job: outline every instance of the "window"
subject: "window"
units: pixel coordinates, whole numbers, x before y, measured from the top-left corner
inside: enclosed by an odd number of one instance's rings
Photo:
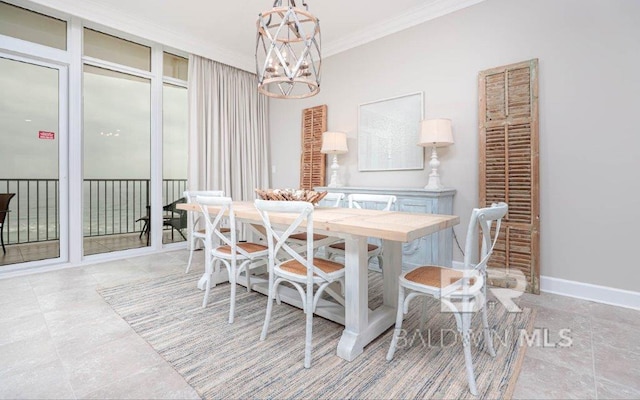
[[[0,2],[0,34],[35,43],[63,50],[67,49],[67,22],[47,16],[2,2]]]
[[[147,46],[142,45],[90,29],[84,28],[84,55],[98,59],[146,71],[151,71],[151,48]]]
[[[165,52],[163,55],[163,75],[166,77],[187,81],[188,75],[188,59],[183,57],[178,56]]]
[[[187,87],[188,59],[178,50],[164,52],[161,46],[116,33],[104,34],[98,26],[87,27],[83,21],[52,12],[56,17],[39,14],[44,7],[36,6],[39,13],[0,1],[0,36],[5,37],[0,46],[0,90],[1,115],[0,122],[6,129],[0,131],[0,160],[9,165],[10,177],[0,179],[0,192],[16,193],[11,205],[12,213],[2,235],[16,257],[0,259],[0,265],[55,258],[61,263],[84,256],[149,246],[158,248],[160,243],[151,242],[149,233],[164,230],[163,243],[183,241],[186,233],[181,225],[169,224],[171,214],[163,206],[179,200],[187,186],[187,144],[188,124]],[[30,247],[35,258],[21,257],[22,246]],[[75,53],[75,47],[67,47],[68,43],[83,43],[82,54]],[[81,225],[74,216],[79,209],[82,213]],[[162,178],[162,185],[154,186],[155,178]],[[161,222],[152,227],[148,224],[151,220]],[[82,236],[84,240],[68,240]],[[81,168],[69,168],[81,164]]]

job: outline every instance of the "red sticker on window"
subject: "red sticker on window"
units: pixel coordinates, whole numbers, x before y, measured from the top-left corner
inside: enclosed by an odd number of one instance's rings
[[[43,131],[39,131],[38,136],[39,139],[43,139],[54,140],[55,138],[55,133],[53,132]]]

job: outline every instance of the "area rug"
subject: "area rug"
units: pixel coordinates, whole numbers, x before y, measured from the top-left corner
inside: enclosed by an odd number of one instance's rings
[[[521,342],[522,332],[532,330],[534,310],[526,309],[519,313],[508,313],[500,304],[490,310],[490,324],[493,328],[497,356],[493,359],[485,351],[478,317],[474,319],[474,334],[472,352],[480,396],[472,396],[468,390],[462,349],[452,315],[439,312],[439,303],[433,299],[427,313],[429,317],[423,330],[418,330],[420,307],[416,301],[404,322],[406,333],[401,339],[393,361],[387,362],[385,357],[391,340],[392,328],[368,345],[362,354],[350,363],[336,356],[336,348],[344,327],[320,317],[314,317],[313,335],[312,368],[303,368],[305,327],[304,314],[295,307],[274,304],[269,334],[265,341],[259,341],[266,308],[266,296],[238,287],[235,323],[228,325],[229,283],[221,284],[212,289],[208,307],[201,308],[203,293],[195,287],[199,274],[192,272],[111,287],[97,289],[105,301],[180,374],[205,399],[285,398],[372,399],[438,398],[509,398],[513,391],[526,348]],[[370,309],[381,304],[382,281],[378,273],[371,272],[369,279]]]

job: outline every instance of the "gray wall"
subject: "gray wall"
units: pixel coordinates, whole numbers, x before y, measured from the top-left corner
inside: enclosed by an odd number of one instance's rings
[[[443,184],[458,189],[453,209],[463,222],[455,229],[462,242],[471,208],[477,206],[478,184],[477,74],[480,70],[539,57],[540,109],[541,275],[636,291],[637,261],[635,248],[639,243],[640,235],[635,229],[640,222],[639,192],[640,143],[637,116],[640,112],[640,0],[488,0],[471,7],[325,59],[323,65],[322,88],[320,95],[304,100],[271,100],[272,187],[298,187],[301,109],[321,104],[328,104],[328,129],[348,132],[349,153],[338,158],[344,171],[343,178],[349,186],[396,187],[422,187],[427,183],[428,167],[423,171],[357,172],[357,112],[359,104],[418,91],[425,92],[425,118],[445,117],[453,120],[455,144],[439,152]],[[461,254],[456,251],[453,259],[462,260]]]

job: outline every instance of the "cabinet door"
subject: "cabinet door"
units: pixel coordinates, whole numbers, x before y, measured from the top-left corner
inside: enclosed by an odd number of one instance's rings
[[[403,270],[409,270],[419,266],[432,264],[437,260],[438,246],[437,247],[438,239],[437,234],[432,234],[403,244]],[[398,211],[417,213],[433,213],[434,203],[431,199],[403,198],[398,201]]]

